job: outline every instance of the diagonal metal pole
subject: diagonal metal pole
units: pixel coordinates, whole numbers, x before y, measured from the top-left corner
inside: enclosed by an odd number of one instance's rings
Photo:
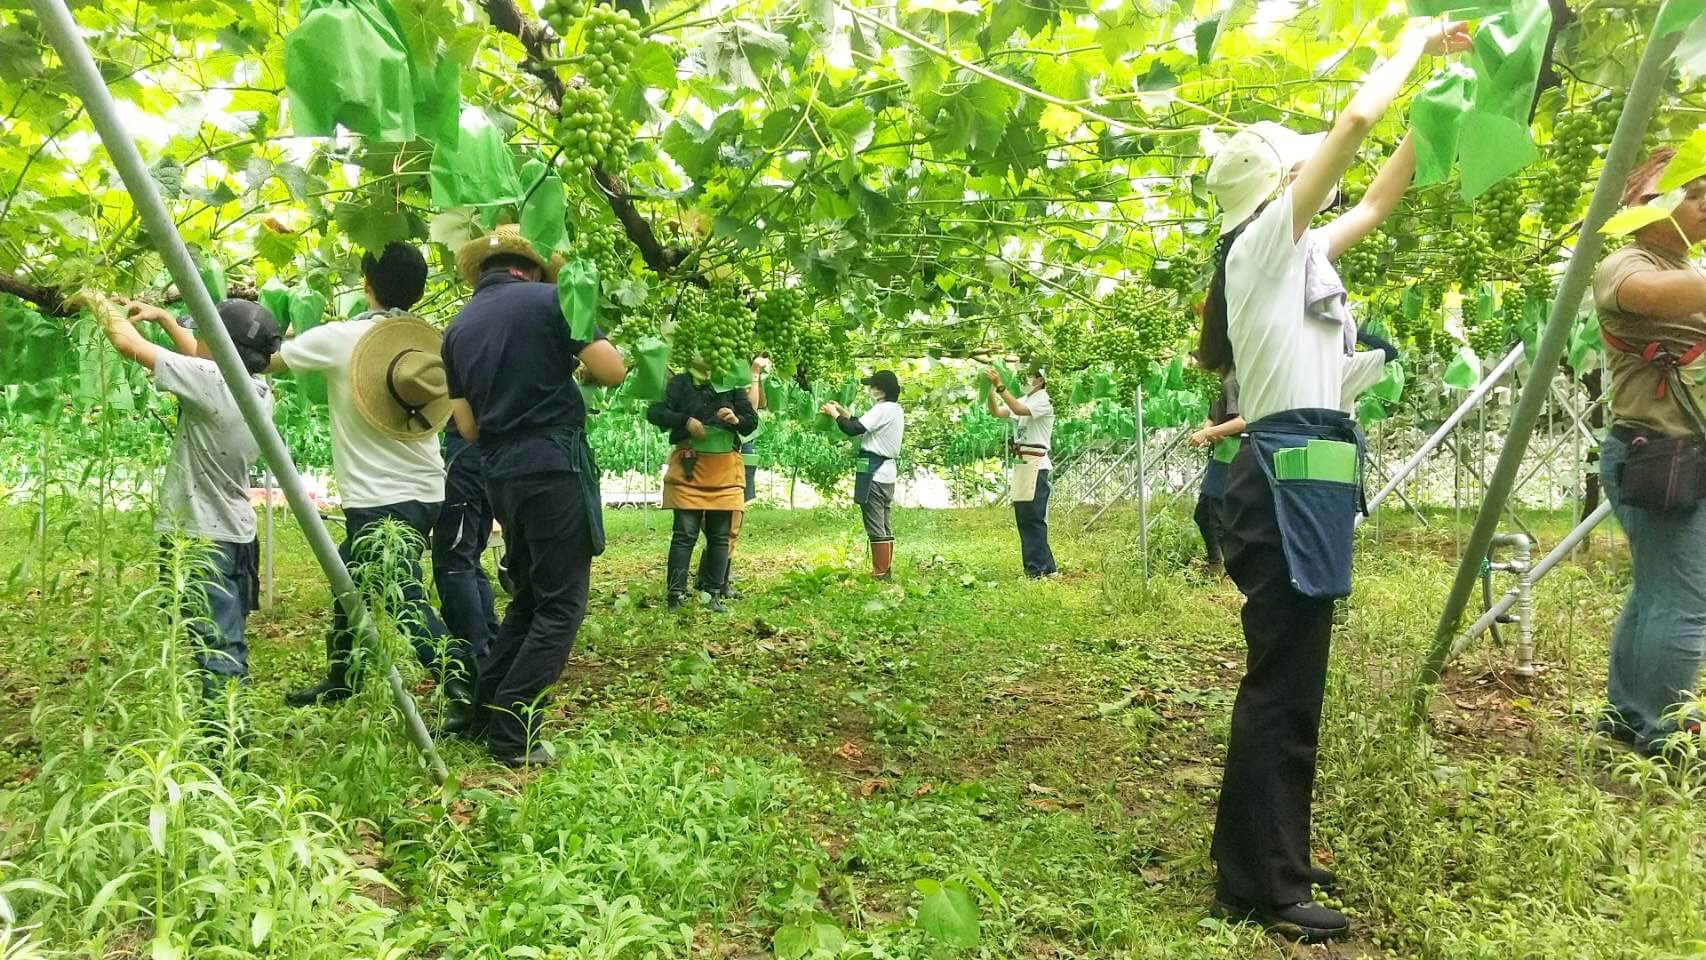
[[[1503,446],[1442,613],[1431,648],[1424,661],[1412,699],[1410,719],[1413,724],[1424,720],[1451,650],[1457,629],[1525,454],[1533,427],[1550,392],[1552,379],[1568,342],[1569,331],[1602,249],[1601,229],[1619,203],[1623,182],[1634,165],[1636,154],[1669,70],[1669,62],[1681,39],[1681,30],[1662,37],[1650,36],[1631,84],[1574,249],[1535,351],[1530,377],[1523,388]]]
[[[249,377],[142,158],[120,119],[113,99],[64,0],[30,0],[48,38],[57,51],[127,189],[152,242],[170,272],[237,403],[244,420],[273,473],[360,642],[373,649],[378,641],[376,628],[315,507],[280,435],[252,389],[243,389]],[[390,689],[411,738],[424,755],[437,783],[445,783],[449,774],[394,664],[387,673]]]

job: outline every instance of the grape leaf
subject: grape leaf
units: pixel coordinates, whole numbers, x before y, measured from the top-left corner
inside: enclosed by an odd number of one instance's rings
[[[916,923],[919,928],[949,946],[965,948],[975,947],[980,939],[977,909],[965,887],[957,883],[943,883],[920,878],[915,885],[924,898],[918,909]]]

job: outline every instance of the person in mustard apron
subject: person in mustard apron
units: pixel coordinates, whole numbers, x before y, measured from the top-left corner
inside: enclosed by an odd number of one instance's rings
[[[740,600],[743,595],[733,586],[732,571],[732,558],[735,553],[744,521],[744,504],[749,503],[756,498],[757,460],[754,441],[763,428],[763,420],[759,418],[753,431],[741,435],[739,449],[743,457],[744,473],[743,509],[732,516],[727,558],[722,571],[720,589],[712,590],[716,579],[709,565],[710,551],[703,552],[695,581],[695,589],[702,593],[713,593],[724,600]],[[766,402],[761,382],[762,378],[771,368],[771,361],[766,357],[755,357],[751,364],[751,382],[745,389],[746,396],[754,411],[765,410]]]
[[[1221,512],[1226,569],[1246,598],[1241,618],[1249,659],[1234,705],[1212,849],[1218,873],[1214,912],[1227,919],[1256,922],[1276,933],[1311,942],[1340,938],[1350,932],[1347,917],[1313,901],[1312,885],[1331,887],[1336,878],[1312,863],[1310,836],[1312,793],[1335,601],[1350,593],[1354,520],[1361,504],[1362,437],[1342,406],[1345,367],[1358,333],[1332,260],[1376,229],[1394,210],[1416,171],[1416,140],[1407,135],[1355,205],[1322,227],[1311,224],[1331,204],[1366,135],[1380,120],[1425,55],[1466,50],[1470,41],[1464,24],[1430,22],[1404,36],[1395,55],[1371,72],[1326,134],[1307,138],[1272,122],[1256,123],[1235,134],[1215,155],[1205,180],[1222,214],[1198,356],[1206,370],[1237,370],[1241,411],[1249,423],[1231,464]]]
[[[758,418],[745,389],[717,390],[705,365],[696,359],[688,371],[671,377],[663,398],[649,406],[647,420],[667,432],[673,446],[664,481],[663,506],[675,512],[666,573],[669,609],[681,609],[686,599],[692,553],[702,531],[706,541],[700,585],[709,597],[708,608],[718,613],[726,610],[721,601],[728,572],[731,535],[737,517],[744,511],[745,469],[739,438],[756,430]]]
[[[893,371],[882,370],[860,381],[870,388],[875,404],[858,419],[838,403],[825,403],[820,411],[836,420],[837,426],[846,436],[859,438],[861,446],[855,484],[854,500],[861,508],[863,522],[871,550],[873,579],[884,580],[890,578],[895,540],[890,520],[897,476],[895,461],[900,452],[904,431],[904,412],[898,402],[902,390]]]

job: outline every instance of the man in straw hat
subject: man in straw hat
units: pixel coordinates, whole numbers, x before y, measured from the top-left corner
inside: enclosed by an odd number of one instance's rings
[[[367,253],[362,262],[369,310],[348,321],[323,324],[284,342],[274,368],[324,373],[329,399],[334,473],[346,520],[346,534],[339,553],[358,578],[361,565],[379,559],[365,534],[385,520],[395,520],[414,532],[408,556],[389,559],[402,562],[401,607],[393,612],[424,666],[437,669],[453,713],[471,708],[474,663],[462,642],[450,642],[444,624],[426,597],[420,561],[444,499],[444,467],[436,434],[451,417],[440,355],[441,332],[407,312],[422,296],[427,272],[424,259],[414,246],[393,242],[377,258]],[[334,606],[332,628],[327,640],[328,672],[319,683],[287,694],[287,704],[297,707],[341,701],[351,696],[358,674],[359,658],[353,655],[354,637],[341,607]]]
[[[443,352],[454,419],[461,435],[477,443],[485,461],[488,495],[504,536],[513,589],[511,602],[481,667],[473,725],[461,732],[484,741],[493,756],[510,767],[549,763],[552,755],[539,744],[540,700],[562,670],[586,611],[592,558],[604,549],[598,473],[585,437],[586,409],[574,377],[578,368],[586,381],[614,387],[627,375],[622,357],[595,328],[588,340],[573,338],[551,278],[555,271],[513,226],[504,226],[458,250],[456,269],[475,292],[446,331]]]

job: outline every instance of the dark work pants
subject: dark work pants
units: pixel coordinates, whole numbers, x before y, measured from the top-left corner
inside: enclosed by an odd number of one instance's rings
[[[1200,493],[1193,516],[1204,544],[1206,560],[1211,563],[1218,563],[1223,561],[1220,532],[1219,499],[1206,493]]]
[[[1241,618],[1248,651],[1246,672],[1236,696],[1212,850],[1219,871],[1219,894],[1243,904],[1269,907],[1311,900],[1309,879],[1311,806],[1334,601],[1305,597],[1291,585],[1270,489],[1252,444],[1246,444],[1233,463],[1221,515],[1226,568],[1246,599]]]
[[[451,634],[465,641],[474,657],[484,657],[498,628],[493,590],[481,561],[491,536],[493,517],[486,491],[481,455],[477,449],[467,448],[457,453],[447,468],[445,504],[432,531],[433,572],[444,620]]]
[[[707,543],[700,570],[700,587],[713,595],[721,593],[726,581],[729,564],[729,544],[733,513],[725,510],[697,510],[675,509],[667,568],[667,587],[670,597],[680,597],[686,593],[692,553],[702,530]]]
[[[376,507],[351,507],[345,509],[346,533],[338,551],[359,586],[368,565],[381,559],[372,539],[364,537],[373,527],[388,519],[402,523],[413,533],[406,555],[392,559],[404,565],[403,576],[395,588],[399,594],[382,598],[383,604],[410,643],[420,663],[432,670],[439,665],[441,655],[460,661],[467,658],[466,646],[451,637],[427,595],[421,562],[442,504],[408,501]],[[334,657],[353,648],[353,637],[341,605],[334,604],[332,639]],[[372,592],[368,593],[368,603],[378,605]]]
[[[564,472],[488,480],[488,491],[498,522],[503,526],[510,576],[515,590],[487,656],[481,661],[478,702],[487,709],[486,734],[490,751],[497,757],[520,756],[538,736],[545,691],[559,678],[586,613],[593,554],[587,507],[575,475]]]
[[[1050,575],[1057,571],[1048,536],[1047,514],[1050,489],[1050,470],[1038,471],[1034,498],[1028,502],[1013,503],[1021,545],[1022,558],[1025,574],[1032,578]]]

